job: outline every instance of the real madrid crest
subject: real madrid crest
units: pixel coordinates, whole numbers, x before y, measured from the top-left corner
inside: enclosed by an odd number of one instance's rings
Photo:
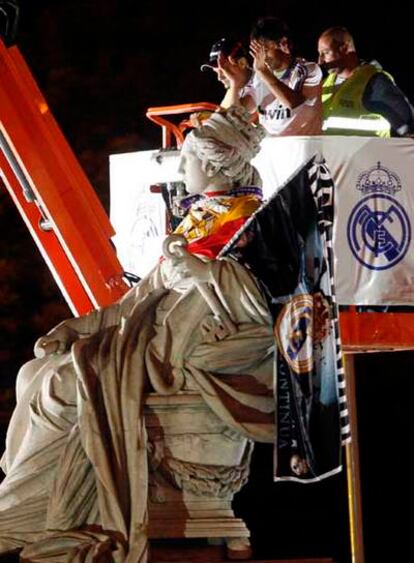
[[[365,267],[372,270],[384,270],[392,267],[404,257],[408,249],[411,239],[411,228],[408,216],[401,204],[393,196],[402,189],[401,182],[397,174],[383,166],[379,163],[375,166],[359,175],[356,187],[365,196],[353,209],[348,220],[347,231],[348,243],[355,258]]]
[[[330,314],[330,306],[326,296],[319,292],[313,295],[309,294],[298,294],[292,297],[290,301],[284,305],[277,319],[274,330],[279,349],[290,368],[297,374],[309,373],[313,368],[314,355],[312,346],[325,339],[329,332]]]

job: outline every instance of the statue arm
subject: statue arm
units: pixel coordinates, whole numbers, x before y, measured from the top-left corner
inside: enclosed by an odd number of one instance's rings
[[[36,357],[42,357],[54,353],[62,354],[68,351],[73,343],[77,340],[94,334],[107,327],[119,325],[123,317],[127,317],[133,306],[139,301],[144,299],[147,294],[162,283],[158,270],[157,266],[153,271],[136,286],[128,291],[120,300],[108,306],[93,311],[85,315],[64,320],[35,342],[34,353]]]

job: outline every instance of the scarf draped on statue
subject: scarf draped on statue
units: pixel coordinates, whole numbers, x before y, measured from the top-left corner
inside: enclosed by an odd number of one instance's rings
[[[341,445],[350,439],[337,311],[333,279],[332,231],[333,221],[333,183],[326,165],[313,158],[304,166],[267,202],[263,204],[235,235],[218,256],[223,256],[236,250],[236,254],[263,284],[274,319],[274,333],[277,344],[275,363],[276,436],[275,441],[275,480],[306,482],[316,481],[341,471]],[[241,249],[239,243],[246,235],[250,242]]]

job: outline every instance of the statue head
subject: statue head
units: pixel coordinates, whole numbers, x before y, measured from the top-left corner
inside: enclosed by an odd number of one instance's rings
[[[187,191],[191,194],[209,191],[226,190],[238,186],[261,186],[261,181],[258,172],[250,163],[251,159],[260,151],[260,142],[266,134],[263,128],[250,122],[250,115],[243,107],[233,106],[228,109],[214,113],[199,127],[190,132],[185,139],[181,152],[179,170],[182,174]]]

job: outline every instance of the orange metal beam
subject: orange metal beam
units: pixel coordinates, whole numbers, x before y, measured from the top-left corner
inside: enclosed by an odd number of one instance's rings
[[[339,312],[340,326],[342,343],[345,351],[352,352],[368,352],[381,351],[404,350],[414,349],[414,314],[410,312],[356,312],[352,307],[351,310]]]
[[[10,167],[3,153],[0,150],[0,169],[2,173],[2,179],[42,255],[52,273],[53,276],[64,296],[74,314],[80,314],[85,313],[93,309],[93,305],[90,299],[80,281],[78,276],[62,248],[53,232],[42,230],[39,225],[42,215],[38,207],[33,203],[28,202],[24,196],[21,186]]]
[[[1,162],[1,171],[6,185],[36,240],[41,252],[46,259],[60,287],[78,314],[83,314],[95,307],[108,305],[123,295],[129,288],[122,279],[123,271],[110,240],[114,232],[104,209],[50,112],[47,104],[32,77],[16,46],[6,49],[0,40],[0,133],[7,148]],[[53,230],[43,234],[38,224],[40,215],[39,207],[51,223]],[[35,201],[29,202],[22,198],[22,183],[26,184]],[[89,304],[81,293],[79,283],[88,299]],[[77,275],[78,283],[73,280]]]
[[[187,121],[177,125],[161,116],[170,115],[178,115],[204,111],[215,112],[218,106],[214,104],[206,102],[199,102],[197,103],[191,103],[168,106],[164,106],[148,108],[146,115],[153,122],[161,126],[162,130],[162,144],[163,148],[169,148],[171,145],[171,141],[172,135],[174,135],[177,147],[180,148],[184,140],[183,130],[189,126]]]

